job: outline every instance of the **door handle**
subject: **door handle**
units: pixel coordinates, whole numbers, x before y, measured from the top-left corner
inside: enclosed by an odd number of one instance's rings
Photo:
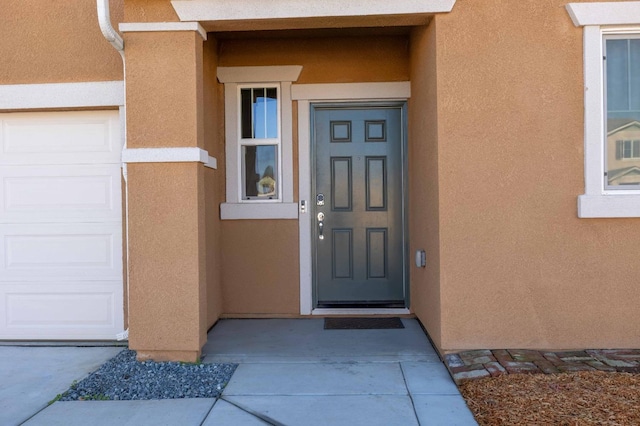
[[[324,228],[324,218],[325,216],[323,212],[319,212],[317,216],[318,224],[319,240],[323,240],[324,238],[323,232]]]

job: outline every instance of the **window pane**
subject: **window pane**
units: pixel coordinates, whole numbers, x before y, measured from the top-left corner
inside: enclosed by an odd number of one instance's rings
[[[636,155],[636,141],[640,139],[640,39],[606,39],[606,102],[607,106],[606,119],[607,142],[606,155],[606,183],[608,188],[633,189],[640,189],[640,157]]]
[[[629,83],[628,74],[628,40],[622,40],[616,39],[614,40],[607,40],[606,46],[607,52],[607,111],[613,111],[628,110],[629,106],[628,87]]]
[[[274,199],[278,199],[277,188],[277,178],[278,174],[277,165],[277,145],[263,145],[259,146],[242,146],[244,199],[255,199],[259,198]]]
[[[277,123],[278,125],[277,114],[277,88],[267,88],[266,91],[267,108],[266,109],[266,138],[277,138],[278,136]]]
[[[629,63],[630,67],[629,73],[630,77],[630,86],[629,90],[630,96],[630,109],[635,110],[640,110],[640,39],[631,39],[629,48],[630,50],[629,56],[630,55]]]
[[[252,123],[253,121],[251,104],[252,106],[252,89],[241,89],[241,137],[246,139],[248,138],[252,138],[253,131],[252,130]]]
[[[277,88],[247,88],[241,90],[241,134],[243,139],[251,139],[278,138],[278,127]]]

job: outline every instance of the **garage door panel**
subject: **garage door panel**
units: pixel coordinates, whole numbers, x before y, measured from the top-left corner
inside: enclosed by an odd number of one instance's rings
[[[33,223],[68,222],[81,220],[84,222],[117,221],[122,219],[121,179],[121,169],[119,165],[109,166],[41,166],[37,167],[17,166],[0,167],[0,179],[2,183],[0,195],[0,223]]]
[[[121,147],[119,133],[119,120],[117,111],[88,111],[71,113],[63,112],[21,113],[0,114],[1,137],[0,164],[80,164],[103,163],[120,163],[121,155]]]
[[[28,112],[0,114],[0,339],[25,340],[33,339],[52,340],[60,339],[113,340],[118,332],[123,332],[123,272],[121,140],[119,111],[67,111],[63,112]]]
[[[114,336],[113,330],[123,330],[121,306],[122,291],[114,291],[114,282],[64,284],[58,281],[54,292],[49,284],[44,285],[19,283],[3,283],[0,287],[0,299],[5,308],[0,329],[4,329],[3,339],[20,339],[26,335],[30,338],[53,339],[94,339],[99,338],[112,340]]]
[[[0,281],[42,279],[56,280],[60,279],[75,280],[98,279],[122,279],[122,244],[120,223],[104,224],[81,223],[83,224],[23,225],[0,225],[0,235],[3,243],[0,249],[2,261],[0,265]]]

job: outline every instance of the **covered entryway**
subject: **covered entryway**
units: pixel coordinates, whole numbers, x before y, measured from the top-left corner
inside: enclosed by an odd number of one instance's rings
[[[406,307],[405,244],[403,157],[404,150],[403,104],[384,104],[364,105],[346,103],[333,105],[314,105],[313,110],[313,156],[314,224],[313,228],[314,268],[314,305],[322,308],[343,307]]]
[[[123,329],[122,191],[120,158],[122,146],[118,111],[77,111],[73,112],[40,112],[0,114],[0,248],[0,339],[98,339],[113,340]]]

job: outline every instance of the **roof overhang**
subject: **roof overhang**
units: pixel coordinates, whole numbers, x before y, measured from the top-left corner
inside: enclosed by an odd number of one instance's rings
[[[451,12],[456,0],[304,0],[172,0],[172,4],[181,21],[199,21],[207,31],[233,31],[326,28],[401,26],[421,25],[427,23],[434,14]]]

